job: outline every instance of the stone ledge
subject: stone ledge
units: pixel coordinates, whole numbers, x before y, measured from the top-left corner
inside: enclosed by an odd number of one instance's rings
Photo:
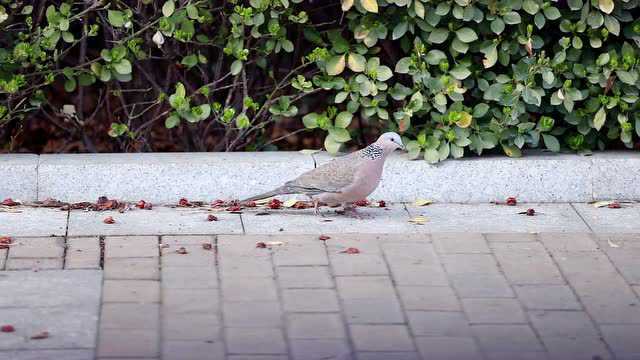
[[[313,167],[312,157],[295,152],[262,152],[258,153],[156,153],[122,154],[18,155],[0,155],[0,170],[5,174],[0,181],[0,197],[12,197],[28,201],[52,197],[66,201],[80,201],[93,200],[102,195],[130,201],[142,199],[156,203],[174,203],[181,197],[198,200],[241,198],[271,189]],[[446,161],[436,165],[430,165],[423,161],[407,161],[406,155],[396,154],[387,161],[381,185],[370,197],[391,202],[410,202],[417,198],[427,198],[439,202],[466,203],[480,203],[502,200],[512,195],[525,202],[585,202],[604,199],[640,200],[640,152],[613,151],[586,157],[570,154],[529,153],[525,157],[516,159],[500,156],[489,156]],[[332,158],[324,153],[314,156],[319,164],[328,161]]]

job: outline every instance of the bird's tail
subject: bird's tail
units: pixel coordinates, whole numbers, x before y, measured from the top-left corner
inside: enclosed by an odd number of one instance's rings
[[[259,200],[266,199],[274,196],[286,194],[288,194],[291,192],[288,192],[286,187],[282,186],[271,191],[267,192],[254,196],[248,198],[240,201],[243,202],[254,201]]]

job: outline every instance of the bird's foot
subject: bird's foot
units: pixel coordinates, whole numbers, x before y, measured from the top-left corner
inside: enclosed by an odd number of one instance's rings
[[[360,220],[367,219],[371,217],[370,215],[359,212],[355,207],[344,207],[343,209],[339,210],[334,210],[337,214]]]

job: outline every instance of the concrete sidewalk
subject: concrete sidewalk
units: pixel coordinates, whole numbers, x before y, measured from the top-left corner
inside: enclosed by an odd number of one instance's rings
[[[305,210],[274,210],[263,216],[264,209],[245,210],[240,214],[210,211],[206,208],[165,208],[119,212],[92,212],[20,207],[0,213],[0,235],[14,236],[9,249],[0,249],[0,325],[14,325],[15,332],[0,332],[0,360],[165,359],[288,360],[339,359],[343,360],[520,359],[576,360],[589,359],[638,359],[640,355],[640,204],[624,204],[621,209],[596,208],[589,204],[523,205],[516,206],[435,204],[421,207],[393,203],[387,208],[359,208],[368,218],[361,220],[346,218],[327,211],[322,219]],[[428,219],[421,226],[410,222],[419,215]],[[535,207],[536,217],[517,213]],[[113,216],[116,224],[103,224],[105,216]],[[208,214],[215,214],[219,221],[207,222]],[[46,338],[31,339],[47,331]]]

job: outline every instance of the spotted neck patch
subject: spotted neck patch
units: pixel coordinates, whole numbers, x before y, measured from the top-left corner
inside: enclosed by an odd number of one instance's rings
[[[360,151],[360,156],[363,158],[371,160],[376,160],[382,157],[383,155],[383,149],[379,146],[375,144],[371,144],[365,148]]]

